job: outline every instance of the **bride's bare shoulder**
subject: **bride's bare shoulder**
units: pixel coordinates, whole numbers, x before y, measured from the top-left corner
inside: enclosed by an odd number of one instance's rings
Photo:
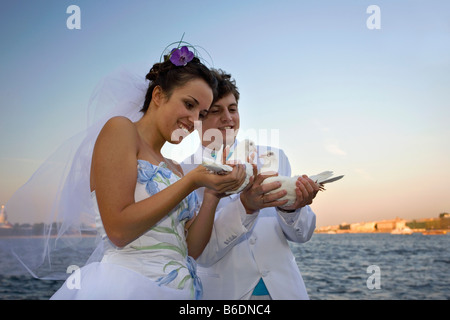
[[[111,118],[106,122],[104,127],[108,126],[109,127],[133,127],[134,129],[134,124],[131,120],[126,117],[122,116],[116,116]]]
[[[102,132],[105,132],[109,134],[114,133],[118,134],[131,133],[136,133],[136,127],[134,123],[129,119],[125,117],[121,116],[117,116],[108,120],[105,124],[102,129]]]
[[[137,143],[138,139],[137,129],[135,125],[132,121],[125,117],[120,116],[116,116],[108,120],[103,127],[100,132],[97,142],[101,141],[110,145],[132,144]]]

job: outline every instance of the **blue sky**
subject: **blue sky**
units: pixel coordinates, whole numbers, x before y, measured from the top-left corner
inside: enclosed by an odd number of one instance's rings
[[[47,0],[43,1],[19,0],[3,2],[0,14],[0,100],[0,203],[4,204],[61,143],[86,127],[87,102],[96,84],[102,77],[124,65],[138,63],[150,66],[157,61],[166,45],[179,39],[185,32],[185,41],[204,47],[212,57],[214,65],[233,74],[241,91],[240,105],[242,137],[253,130],[278,130],[280,147],[284,149],[291,162],[293,174],[314,174],[328,169],[347,176],[343,180],[331,185],[317,197],[313,205],[319,226],[349,222],[369,221],[399,217],[406,218],[435,217],[441,212],[450,212],[450,149],[448,144],[450,111],[450,2],[443,1],[169,1]],[[81,10],[81,30],[69,30],[66,25],[68,5],[77,5]],[[381,29],[369,30],[365,21],[372,15],[365,11],[371,4],[380,7]],[[188,154],[197,145],[193,136],[180,145],[178,155]],[[24,222],[24,217],[10,213],[9,221]],[[166,154],[173,155],[169,147]]]

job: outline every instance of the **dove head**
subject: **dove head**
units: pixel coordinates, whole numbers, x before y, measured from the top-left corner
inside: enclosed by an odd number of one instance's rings
[[[260,171],[263,172],[268,172],[272,171],[273,172],[277,172],[278,170],[278,158],[276,153],[272,151],[268,151],[267,153],[260,156],[261,160],[262,158],[264,162],[262,166]]]
[[[248,139],[247,139],[238,143],[233,151],[231,155],[230,160],[237,161],[241,163],[248,162],[252,162],[248,160],[252,160],[252,154],[256,154],[256,146],[254,142]]]
[[[256,149],[256,145],[255,144],[252,140],[246,139],[245,141],[246,147],[246,151],[247,149],[249,154],[250,154],[257,151]]]
[[[249,157],[252,153],[256,153],[257,152],[256,145],[252,140],[246,139],[239,145],[243,144],[242,145],[242,146],[244,149],[245,158]]]
[[[248,159],[248,162],[257,164],[256,163],[256,159],[257,149],[255,142],[251,140],[247,139],[245,140],[246,146],[246,151],[248,152],[246,155],[246,159]]]

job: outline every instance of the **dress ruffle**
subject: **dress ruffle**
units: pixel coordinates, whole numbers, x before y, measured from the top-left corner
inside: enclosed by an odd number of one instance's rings
[[[60,289],[52,296],[51,300],[184,300],[191,299],[191,295],[190,290],[180,290],[158,285],[157,283],[142,275],[127,268],[115,264],[100,262],[96,262],[85,266],[73,272]]]

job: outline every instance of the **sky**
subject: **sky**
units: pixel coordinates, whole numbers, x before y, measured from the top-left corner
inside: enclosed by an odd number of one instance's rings
[[[135,63],[145,63],[149,67],[159,60],[164,47],[185,35],[184,40],[204,48],[211,57],[213,66],[233,74],[240,91],[241,139],[256,134],[257,143],[274,145],[283,149],[290,160],[293,175],[306,174],[310,175],[329,170],[346,176],[317,195],[312,205],[317,217],[317,227],[343,223],[364,222],[395,218],[414,219],[437,216],[442,212],[450,212],[450,2],[444,0],[412,1],[382,0],[310,1],[235,1],[69,0],[19,0],[3,1],[0,13],[0,204],[6,204],[13,194],[63,142],[86,127],[88,100],[96,84],[106,75],[123,66]],[[194,133],[180,145],[163,149],[166,155],[180,161],[197,148],[198,139]],[[73,4],[80,9],[79,29],[69,29],[73,11],[66,11]],[[9,222],[27,223],[26,213],[8,212]],[[379,11],[369,10],[373,4]]]

